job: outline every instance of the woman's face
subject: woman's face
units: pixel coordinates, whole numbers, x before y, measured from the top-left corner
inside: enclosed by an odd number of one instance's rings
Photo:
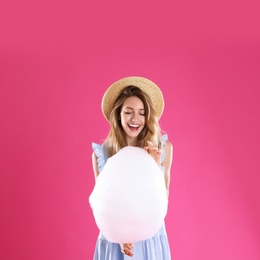
[[[120,114],[121,124],[123,128],[123,129],[126,134],[128,145],[136,145],[137,136],[140,134],[143,129],[145,125],[145,114],[144,105],[142,101],[138,97],[134,96],[127,98],[123,104]]]

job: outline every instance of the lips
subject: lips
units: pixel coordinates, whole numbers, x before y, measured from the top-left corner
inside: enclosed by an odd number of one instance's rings
[[[140,125],[136,124],[128,124],[129,129],[132,131],[137,131],[139,129]]]

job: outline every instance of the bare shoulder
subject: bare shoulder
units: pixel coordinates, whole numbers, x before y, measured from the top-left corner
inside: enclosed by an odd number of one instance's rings
[[[167,168],[171,169],[170,168],[171,164],[173,155],[173,146],[171,142],[167,140],[164,146],[165,154],[165,158],[163,163],[161,164],[163,165]]]
[[[167,140],[165,145],[165,149],[166,153],[171,154],[172,154],[173,150],[173,146],[171,142]]]
[[[97,156],[96,156],[95,152],[92,152],[92,158],[93,160],[97,160]]]
[[[167,140],[165,146],[164,145],[165,155],[165,159],[163,163],[164,166],[170,169],[172,163],[173,151],[173,146],[171,142]]]
[[[94,173],[95,178],[97,178],[98,174],[99,174],[98,169],[97,157],[95,153],[93,151],[92,154],[92,165]]]
[[[165,158],[162,164],[163,167],[164,165],[165,170],[164,174],[165,182],[167,189],[169,189],[170,183],[170,175],[172,162],[173,152],[173,146],[170,141],[167,140],[164,147],[165,153]]]

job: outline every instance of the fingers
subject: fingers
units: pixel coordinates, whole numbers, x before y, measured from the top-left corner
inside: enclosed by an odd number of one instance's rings
[[[126,244],[120,244],[121,250],[122,253],[127,255],[129,256],[133,256],[133,251],[132,253],[133,245],[132,243],[128,243]]]
[[[161,166],[161,162],[160,159],[161,161],[162,150],[157,148],[158,147],[153,146],[153,143],[149,141],[147,141],[147,144],[149,144],[145,147],[144,148],[153,158],[159,166]]]
[[[153,147],[153,143],[151,141],[147,141],[149,147]]]
[[[149,141],[147,141],[147,144],[149,144],[145,147],[144,148],[148,153],[153,152],[160,154],[161,154],[161,149],[156,148],[158,147],[153,146],[153,143]]]

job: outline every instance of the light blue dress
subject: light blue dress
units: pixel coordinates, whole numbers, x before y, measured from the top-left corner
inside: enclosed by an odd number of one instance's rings
[[[94,256],[94,260],[124,260],[128,259],[135,260],[171,260],[169,244],[164,224],[157,234],[151,238],[146,240],[140,241],[134,243],[134,247],[132,251],[134,255],[130,257],[122,253],[121,249],[119,244],[110,242],[100,233],[97,240],[96,245]],[[107,157],[106,151],[101,144],[92,143],[92,147],[94,152],[97,157],[98,171],[101,172],[108,158]],[[161,137],[162,151],[161,162],[163,162],[165,155],[164,145],[165,145],[168,138],[166,134]]]

